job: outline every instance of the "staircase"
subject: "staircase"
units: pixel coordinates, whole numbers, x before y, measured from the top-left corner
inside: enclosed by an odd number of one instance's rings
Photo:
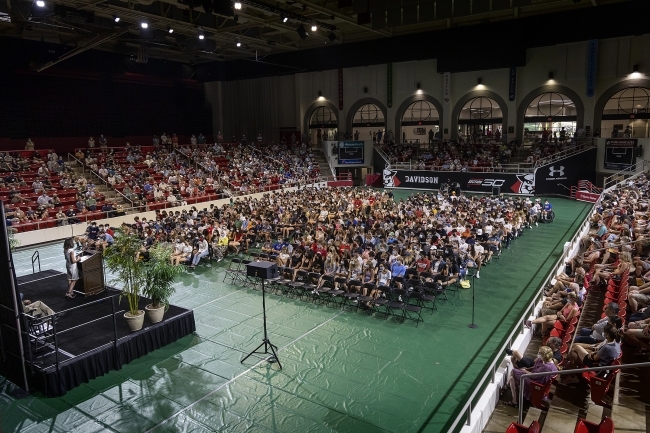
[[[85,178],[89,181],[92,181],[95,185],[98,192],[109,200],[122,204],[125,210],[129,209],[132,205],[113,189],[104,184],[100,179],[89,171],[84,169],[74,160],[67,164],[71,171],[77,175]],[[131,213],[128,210],[127,213]]]
[[[312,148],[314,155],[315,159],[319,166],[321,176],[336,176],[332,169],[329,165],[323,151],[322,147]]]

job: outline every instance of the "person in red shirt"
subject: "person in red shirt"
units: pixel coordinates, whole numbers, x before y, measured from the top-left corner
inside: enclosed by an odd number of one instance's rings
[[[423,272],[429,272],[431,264],[431,263],[427,258],[426,256],[422,255],[419,256],[421,257],[417,260],[416,264],[418,273]]]

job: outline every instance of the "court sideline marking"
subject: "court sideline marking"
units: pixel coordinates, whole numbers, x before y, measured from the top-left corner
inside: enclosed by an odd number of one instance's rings
[[[266,361],[266,358],[259,361],[249,368],[223,384],[219,386],[194,402],[183,408],[144,432],[145,433],[149,433],[160,427],[165,423],[176,417],[190,408],[214,394],[226,386],[228,386],[242,376],[245,375]],[[281,351],[287,347],[294,344],[300,340],[339,316],[345,312],[340,310],[339,312],[322,323],[316,326],[278,349],[277,352]]]

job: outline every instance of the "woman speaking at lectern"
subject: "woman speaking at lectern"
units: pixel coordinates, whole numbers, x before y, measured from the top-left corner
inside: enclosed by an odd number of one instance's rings
[[[66,298],[71,299],[76,296],[73,290],[76,283],[79,278],[77,263],[81,261],[75,254],[74,246],[74,242],[72,238],[67,238],[64,243],[64,253],[66,261],[66,267],[68,278],[68,290],[66,294]]]

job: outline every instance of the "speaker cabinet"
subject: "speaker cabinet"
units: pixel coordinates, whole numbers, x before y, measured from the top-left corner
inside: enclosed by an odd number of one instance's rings
[[[264,261],[259,262],[252,262],[247,265],[247,276],[260,278],[266,280],[276,278],[279,274],[277,264]]]
[[[492,195],[495,196],[499,196],[500,194],[500,187],[494,186],[492,188]]]

